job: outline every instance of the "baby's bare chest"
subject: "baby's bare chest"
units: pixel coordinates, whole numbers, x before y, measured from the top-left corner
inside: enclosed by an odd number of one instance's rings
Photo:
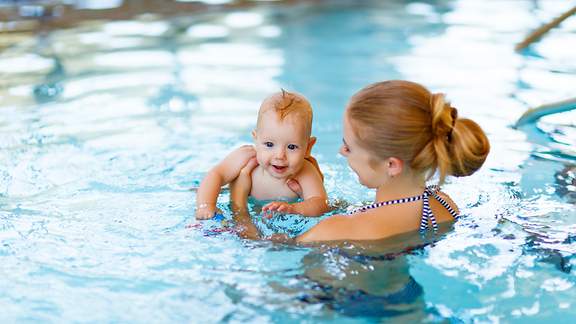
[[[289,200],[298,198],[298,195],[291,190],[289,188],[286,184],[286,180],[273,178],[266,173],[259,167],[257,167],[252,174],[252,186],[250,196],[251,196],[259,200]]]

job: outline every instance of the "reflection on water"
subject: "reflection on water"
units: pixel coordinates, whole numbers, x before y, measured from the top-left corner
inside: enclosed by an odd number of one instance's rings
[[[426,319],[442,319],[441,315],[425,303],[423,288],[410,273],[410,256],[424,254],[424,245],[418,233],[409,233],[386,240],[359,242],[346,242],[317,245],[301,258],[303,272],[289,279],[281,278],[270,283],[275,292],[289,298],[289,300],[276,300],[271,302],[296,304],[304,308],[314,307],[322,312],[315,315],[319,318],[322,313],[326,316],[342,315],[353,318],[361,318],[369,320],[384,318],[402,322],[421,322]],[[451,225],[441,227],[441,234],[451,229]],[[407,245],[412,247],[407,249]]]
[[[556,192],[561,196],[566,198],[570,203],[576,204],[576,164],[572,164],[565,167],[565,168],[559,171],[555,175],[557,185]]]
[[[0,56],[0,257],[4,272],[0,281],[0,318],[6,321],[142,321],[175,322],[349,320],[361,322],[397,316],[406,320],[523,321],[559,320],[574,317],[574,166],[574,112],[548,117],[517,130],[511,127],[527,107],[572,96],[574,48],[563,46],[574,40],[574,22],[568,21],[523,54],[514,53],[513,45],[541,20],[566,10],[562,1],[456,1],[406,2],[400,1],[296,1],[263,5],[244,1],[134,1],[36,2],[22,12],[29,15],[0,28],[14,31],[0,35],[4,49]],[[249,141],[258,105],[266,95],[282,87],[304,93],[315,108],[314,133],[319,139],[314,152],[324,172],[329,196],[351,204],[373,200],[373,193],[360,186],[337,151],[341,141],[341,114],[349,96],[367,83],[394,78],[414,79],[447,94],[462,114],[476,119],[488,132],[494,148],[483,171],[469,178],[455,179],[445,187],[466,215],[441,240],[405,255],[404,246],[347,244],[337,247],[304,247],[242,241],[218,221],[193,223],[194,191],[205,171],[232,148]],[[316,221],[281,217],[268,224],[268,230],[298,234]],[[50,4],[63,18],[29,19],[40,12],[32,7]],[[0,7],[2,16],[16,7]],[[41,34],[15,32],[36,30],[46,28]],[[225,205],[228,198],[224,193],[219,204]],[[78,15],[67,21],[71,9]],[[153,9],[156,15],[140,15]]]
[[[292,288],[298,291],[296,298],[304,303],[322,305],[326,310],[352,317],[377,318],[392,318],[399,321],[422,321],[427,315],[422,286],[409,274],[408,260],[406,256],[398,256],[392,259],[385,259],[379,260],[380,254],[375,258],[350,251],[335,249],[323,253],[317,252],[305,256],[302,261],[307,270],[304,276],[300,279],[298,288]]]

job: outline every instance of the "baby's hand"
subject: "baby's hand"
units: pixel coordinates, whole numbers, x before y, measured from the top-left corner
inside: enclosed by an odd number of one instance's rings
[[[196,219],[199,220],[204,220],[213,218],[216,213],[217,210],[215,206],[213,207],[206,204],[200,204],[197,208],[195,214]]]
[[[292,205],[286,202],[282,202],[280,201],[278,202],[272,202],[267,204],[262,208],[262,212],[265,216],[266,217],[271,218],[273,212],[280,212],[278,213],[288,214],[295,213],[295,210]]]

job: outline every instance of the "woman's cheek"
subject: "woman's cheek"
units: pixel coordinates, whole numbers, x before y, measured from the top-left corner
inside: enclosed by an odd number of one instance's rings
[[[365,178],[363,173],[361,172],[363,167],[356,165],[355,161],[350,161],[350,166],[357,176],[359,181],[361,184],[366,186],[367,184],[367,182]]]

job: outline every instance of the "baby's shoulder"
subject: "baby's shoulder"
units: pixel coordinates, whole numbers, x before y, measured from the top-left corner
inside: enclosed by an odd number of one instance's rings
[[[316,162],[315,164],[314,162],[309,160],[310,159],[305,159],[303,165],[301,169],[298,173],[297,175],[308,176],[313,175],[319,173],[319,167]]]
[[[302,167],[297,173],[293,175],[293,179],[301,183],[304,181],[309,180],[314,178],[314,173],[313,167],[310,162],[306,161],[305,161]]]

